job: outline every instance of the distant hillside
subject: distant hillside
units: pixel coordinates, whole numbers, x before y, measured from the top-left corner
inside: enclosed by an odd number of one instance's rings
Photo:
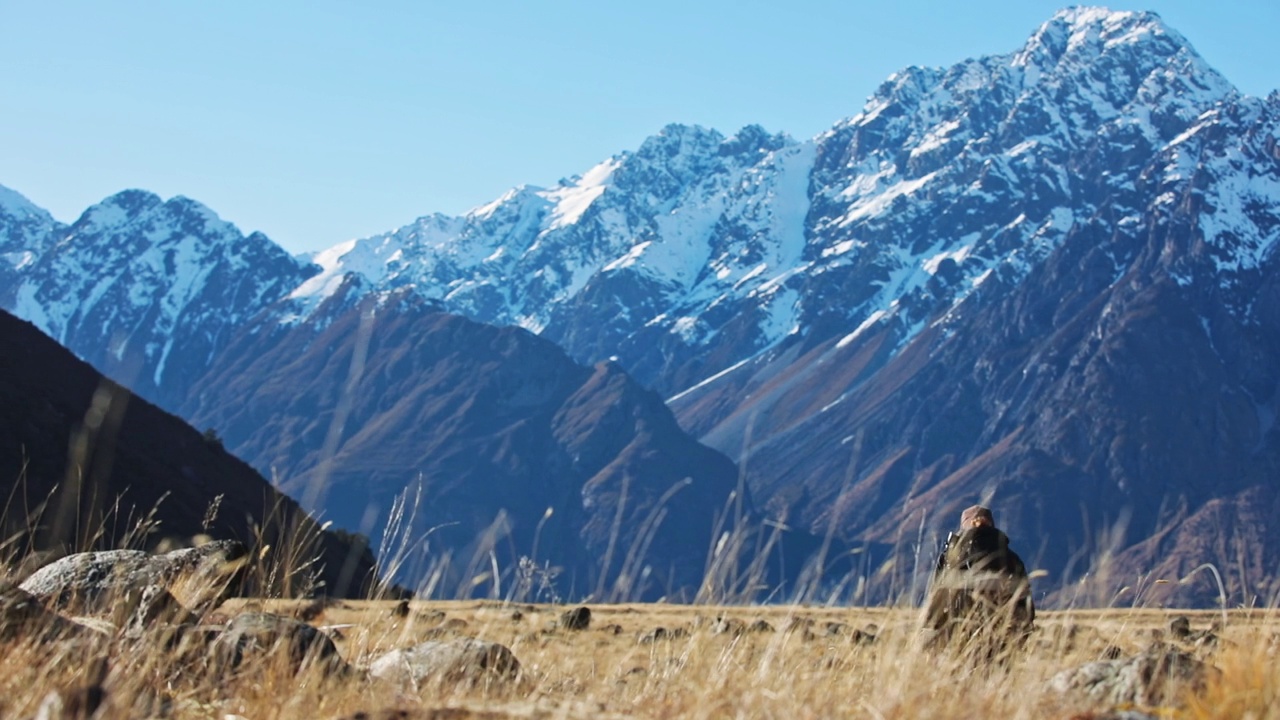
[[[487,577],[477,589],[485,593],[511,591],[520,557],[561,568],[555,588],[567,597],[692,598],[699,590],[717,532],[735,529],[734,508],[758,521],[749,498],[734,499],[739,480],[734,463],[684,434],[660,396],[639,386],[614,363],[578,366],[553,344],[519,328],[496,328],[442,312],[413,292],[400,292],[345,302],[360,293],[353,280],[305,323],[284,327],[268,323],[239,332],[179,409],[199,426],[217,427],[231,447],[279,480],[280,486],[339,525],[381,537],[395,497],[421,491],[421,504],[410,515],[411,577],[445,596],[469,594],[476,575]],[[796,541],[796,553],[813,548],[803,533]]]
[[[0,491],[5,497],[4,533],[8,551],[102,548],[124,545],[148,548],[168,538],[186,539],[201,533],[255,544],[255,527],[270,546],[267,557],[280,557],[312,536],[322,592],[341,595],[359,593],[376,570],[368,548],[319,529],[293,502],[270,486],[258,473],[223,449],[216,437],[205,435],[105,378],[31,325],[0,310]]]

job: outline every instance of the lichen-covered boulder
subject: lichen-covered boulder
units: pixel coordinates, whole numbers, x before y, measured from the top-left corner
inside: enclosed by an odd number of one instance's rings
[[[463,638],[446,641],[427,641],[406,649],[393,650],[380,656],[371,662],[367,669],[370,676],[417,687],[432,682],[454,683],[465,682],[479,684],[512,682],[519,676],[520,664],[510,649],[503,645],[470,638]]]
[[[1177,701],[1182,692],[1200,690],[1211,675],[1219,671],[1189,654],[1170,646],[1157,647],[1131,657],[1091,662],[1056,674],[1049,681],[1050,688],[1060,693],[1074,695],[1108,705],[1136,704],[1146,706],[1166,705]]]
[[[201,612],[221,604],[232,591],[232,582],[247,554],[245,546],[237,541],[214,541],[198,546],[161,554],[152,554],[136,550],[118,550],[77,553],[57,560],[31,574],[19,587],[42,601],[73,612],[119,614],[122,600],[133,609],[140,603],[155,604],[157,589],[170,590],[181,585],[183,595],[192,611]]]
[[[327,672],[345,673],[350,669],[339,653],[331,638],[311,625],[279,615],[251,612],[236,616],[213,640],[211,650],[211,662],[219,669],[235,669],[249,663],[279,663],[295,674],[307,667],[316,666]]]

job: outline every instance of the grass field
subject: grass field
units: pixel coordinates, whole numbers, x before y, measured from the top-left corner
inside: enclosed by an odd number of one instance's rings
[[[1208,629],[1221,613],[1113,610],[1042,613],[1028,648],[1001,664],[980,663],[918,648],[918,610],[795,606],[729,607],[631,604],[593,606],[590,628],[576,632],[556,626],[563,606],[508,604],[488,601],[412,602],[407,616],[397,616],[393,602],[338,601],[309,622],[334,634],[342,656],[357,667],[384,651],[434,638],[475,637],[508,645],[523,665],[520,680],[508,684],[429,686],[415,689],[353,675],[340,677],[261,666],[227,677],[172,666],[172,660],[108,644],[99,649],[111,659],[104,683],[108,701],[97,717],[258,718],[336,718],[398,709],[407,718],[782,718],[1102,718],[1108,710],[1050,690],[1046,683],[1056,672],[1118,652],[1130,655],[1167,636],[1172,616],[1186,614],[1194,629]],[[1213,646],[1187,647],[1223,671],[1203,689],[1157,708],[1134,708],[1161,718],[1280,718],[1280,668],[1274,655],[1280,635],[1280,617],[1270,611],[1235,611]],[[84,651],[21,642],[9,644],[0,674],[0,717],[31,717],[49,691],[83,685],[88,665]],[[236,600],[226,603],[217,614],[228,617],[248,608],[294,616],[305,602]],[[725,632],[722,617],[746,630]]]

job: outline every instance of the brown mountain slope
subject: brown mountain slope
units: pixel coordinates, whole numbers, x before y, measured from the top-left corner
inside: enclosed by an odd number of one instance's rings
[[[690,597],[699,590],[717,524],[728,530],[739,478],[732,462],[684,434],[659,396],[639,386],[611,362],[588,367],[575,364],[558,347],[519,328],[494,328],[441,312],[409,292],[347,304],[340,294],[310,322],[292,327],[269,326],[239,334],[209,374],[196,387],[180,411],[200,425],[215,427],[235,451],[276,476],[279,483],[339,525],[384,538],[393,497],[421,492],[421,502],[389,545],[383,560],[407,550],[405,577],[422,590],[442,595],[511,593],[522,580],[513,573],[522,557],[560,568],[556,587],[563,596]]]
[[[8,551],[114,547],[122,544],[151,547],[165,538],[188,538],[201,532],[254,544],[259,532],[280,560],[293,548],[318,554],[322,593],[357,593],[375,570],[369,552],[317,527],[290,499],[280,494],[244,463],[225,451],[216,438],[204,435],[105,378],[28,323],[0,311],[0,489],[7,501],[4,520]]]

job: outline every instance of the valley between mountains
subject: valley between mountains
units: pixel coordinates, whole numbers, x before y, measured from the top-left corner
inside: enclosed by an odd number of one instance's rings
[[[195,200],[126,189],[64,225],[14,191],[0,187],[0,304],[133,392],[205,431],[323,521],[370,537],[385,571],[425,594],[614,599],[833,599],[864,603],[912,598],[922,590],[933,553],[967,504],[987,503],[1037,575],[1036,600],[1047,605],[1182,604],[1274,605],[1280,585],[1280,135],[1280,95],[1243,96],[1155,14],[1074,7],[1054,15],[1013,52],[895,73],[852,115],[806,141],[748,126],[732,134],[677,124],[551,188],[520,187],[460,217],[428,215],[400,228],[294,258],[262,234],[246,234]],[[29,326],[3,318],[6,353],[30,346]],[[1197,569],[1208,562],[1221,572],[1223,588]],[[54,390],[24,383],[32,404]],[[66,456],[65,438],[43,451]]]

